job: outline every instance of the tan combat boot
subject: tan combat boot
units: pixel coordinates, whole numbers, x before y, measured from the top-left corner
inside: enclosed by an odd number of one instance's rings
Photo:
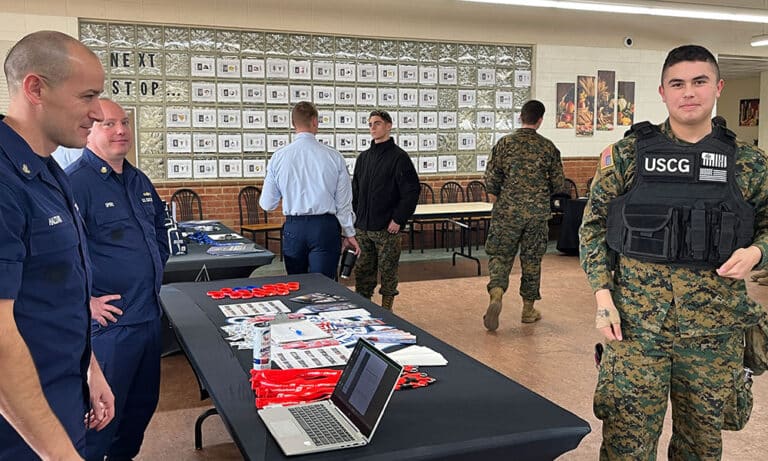
[[[489,291],[490,301],[486,313],[483,317],[484,326],[489,331],[496,331],[499,325],[499,317],[502,307],[502,299],[504,292],[502,288],[495,287]]]
[[[533,307],[535,300],[527,300],[523,299],[523,307],[521,319],[522,323],[533,323],[541,319],[541,313]]]
[[[381,306],[386,309],[391,311],[393,309],[394,297],[394,296],[383,295],[382,298],[382,302]]]

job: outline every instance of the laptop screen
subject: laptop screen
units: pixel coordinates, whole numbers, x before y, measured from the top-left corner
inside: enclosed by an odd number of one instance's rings
[[[402,370],[401,366],[376,348],[367,341],[360,339],[356,345],[331,397],[332,402],[356,425],[358,429],[365,437],[369,438],[376,427]]]

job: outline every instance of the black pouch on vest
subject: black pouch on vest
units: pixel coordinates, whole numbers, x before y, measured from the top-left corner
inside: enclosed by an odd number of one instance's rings
[[[661,205],[625,205],[623,216],[626,232],[622,246],[624,255],[649,261],[662,262],[667,262],[675,260],[678,250],[677,236],[679,235],[679,213],[676,207]]]

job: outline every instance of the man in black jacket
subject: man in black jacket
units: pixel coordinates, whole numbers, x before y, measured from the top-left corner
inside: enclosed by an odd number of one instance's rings
[[[395,144],[390,135],[392,127],[392,117],[385,111],[375,110],[369,115],[369,127],[373,142],[369,149],[361,153],[356,162],[352,185],[356,233],[361,252],[355,271],[357,293],[370,299],[377,282],[377,273],[381,271],[381,284],[382,306],[391,310],[397,291],[398,278],[397,274],[399,259],[401,253],[399,231],[413,215],[419,196],[419,179],[412,162],[407,153]]]

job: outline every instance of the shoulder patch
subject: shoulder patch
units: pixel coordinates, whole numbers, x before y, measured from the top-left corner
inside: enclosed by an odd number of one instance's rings
[[[614,164],[612,152],[613,148],[613,143],[605,148],[602,152],[600,156],[600,164],[601,170],[603,170],[614,166]]]

